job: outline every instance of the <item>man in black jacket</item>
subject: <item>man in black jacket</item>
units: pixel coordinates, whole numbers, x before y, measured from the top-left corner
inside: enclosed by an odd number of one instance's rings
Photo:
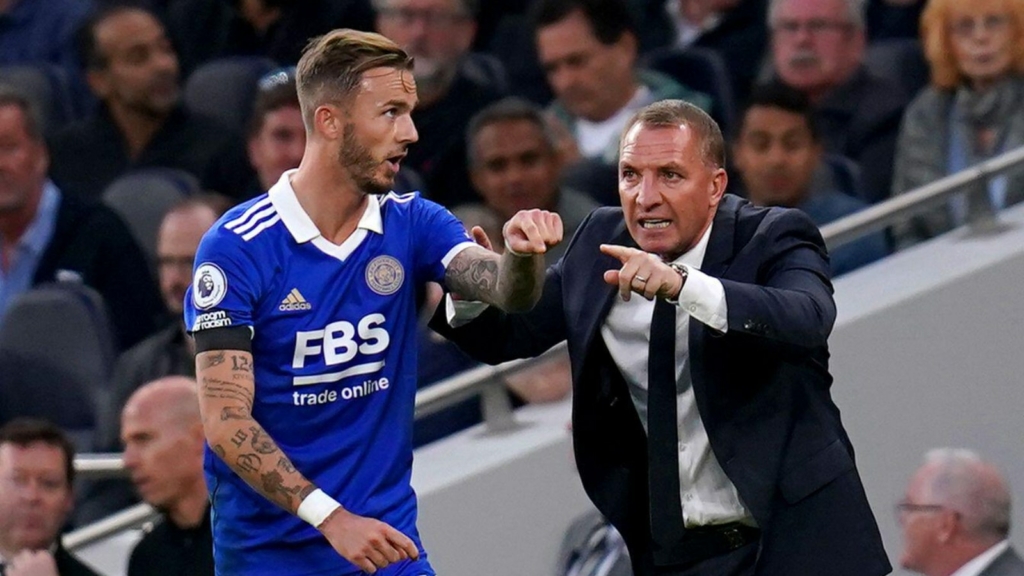
[[[159,21],[145,9],[122,6],[99,12],[84,25],[78,42],[89,88],[102,104],[92,117],[67,127],[53,141],[53,180],[70,195],[98,198],[112,181],[132,169],[158,167],[181,169],[195,175],[205,188],[241,198],[248,196],[248,185],[252,177],[240,136],[211,119],[191,113],[181,103],[180,77],[177,56]]]
[[[0,85],[0,175],[0,325],[7,306],[17,295],[39,284],[56,281],[81,282],[97,290],[105,299],[121,350],[145,337],[156,328],[155,320],[161,308],[158,296],[144,257],[125,225],[109,209],[67,196],[47,178],[49,156],[32,103],[24,96]]]
[[[128,576],[201,576],[214,574],[213,547],[207,491],[203,473],[203,454],[204,438],[195,381],[185,377],[171,376],[146,384],[134,393],[123,410],[121,435],[125,446],[124,461],[140,497],[163,513],[163,520],[145,535],[132,552],[128,567]]]
[[[620,146],[620,208],[598,208],[578,229],[562,259],[548,270],[541,299],[529,313],[506,314],[494,309],[457,310],[451,328],[443,308],[431,324],[478,360],[491,363],[536,355],[566,339],[573,373],[573,447],[582,485],[598,509],[624,537],[636,576],[883,576],[890,567],[854,461],[853,448],[830,395],[827,340],[836,316],[825,246],[813,222],[797,209],[759,208],[725,192],[724,141],[717,124],[691,103],[666,99],[641,109],[626,125]]]
[[[64,549],[60,544],[59,533],[73,507],[72,485],[74,478],[72,445],[64,433],[50,422],[28,419],[15,419],[0,429],[0,574],[7,576],[97,576],[94,572]]]

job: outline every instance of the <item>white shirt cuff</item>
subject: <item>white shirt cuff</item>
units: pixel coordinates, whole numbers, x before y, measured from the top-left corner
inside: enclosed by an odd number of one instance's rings
[[[450,327],[457,328],[468,323],[476,318],[486,310],[488,304],[478,301],[454,300],[450,294],[445,295],[446,318]]]
[[[727,332],[728,326],[727,304],[723,285],[720,281],[688,265],[684,265],[687,269],[688,275],[679,295],[677,305],[688,313],[694,318],[721,333]]]

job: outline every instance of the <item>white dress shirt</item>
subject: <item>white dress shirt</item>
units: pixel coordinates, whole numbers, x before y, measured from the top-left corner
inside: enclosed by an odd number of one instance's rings
[[[696,246],[675,261],[687,268],[688,276],[678,299],[676,343],[678,447],[681,497],[684,525],[691,527],[740,521],[754,526],[753,518],[740,499],[737,491],[722,469],[711,449],[707,434],[698,411],[693,390],[690,384],[688,334],[691,317],[722,333],[727,331],[727,308],[724,289],[720,281],[700,272],[711,231],[710,226]],[[613,360],[626,380],[634,406],[646,431],[647,427],[648,362],[650,339],[650,325],[655,303],[634,293],[628,302],[617,297],[601,330],[601,334]]]
[[[577,145],[581,154],[589,158],[601,158],[606,152],[613,142],[617,142],[620,135],[627,122],[634,112],[650,102],[650,91],[645,85],[639,85],[633,96],[625,106],[603,121],[594,122],[581,118],[576,118],[575,133]]]
[[[1009,548],[1009,540],[1003,540],[977,556],[966,563],[953,573],[951,576],[978,576],[994,562],[996,558]]]

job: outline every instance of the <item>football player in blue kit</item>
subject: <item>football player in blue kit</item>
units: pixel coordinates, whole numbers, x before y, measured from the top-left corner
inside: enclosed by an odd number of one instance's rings
[[[186,298],[186,321],[196,343],[200,403],[208,446],[204,465],[211,499],[216,569],[222,575],[341,575],[377,572],[391,576],[434,575],[416,529],[417,503],[410,484],[416,368],[416,289],[427,281],[441,282],[454,293],[512,311],[530,309],[539,297],[543,281],[543,253],[562,239],[562,221],[553,213],[537,210],[520,212],[504,225],[505,252],[500,256],[477,245],[448,210],[415,194],[397,195],[389,191],[407,148],[418,139],[410,114],[417,101],[411,58],[394,43],[377,34],[338,29],[310,42],[297,67],[297,87],[308,140],[300,168],[285,173],[269,192],[229,211],[205,236],[198,250],[192,286]]]

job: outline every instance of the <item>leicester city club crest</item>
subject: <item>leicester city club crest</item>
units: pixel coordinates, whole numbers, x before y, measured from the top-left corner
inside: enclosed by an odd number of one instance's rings
[[[404,269],[397,259],[390,256],[377,256],[366,267],[366,283],[375,293],[385,296],[395,293],[402,285],[404,278]]]

